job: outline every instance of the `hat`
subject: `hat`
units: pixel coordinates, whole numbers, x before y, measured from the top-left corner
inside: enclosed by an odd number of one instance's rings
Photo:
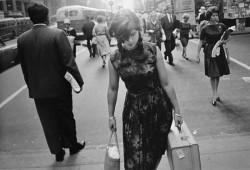
[[[203,5],[206,7],[209,7],[213,5],[209,2],[207,2]]]
[[[70,19],[66,18],[64,20],[64,24],[70,24]]]
[[[206,10],[204,6],[201,6],[199,10],[199,12],[203,13],[203,12],[207,11]]]

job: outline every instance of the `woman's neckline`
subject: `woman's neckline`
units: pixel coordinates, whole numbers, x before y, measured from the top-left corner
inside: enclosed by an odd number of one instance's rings
[[[136,45],[130,48],[125,47],[123,43],[122,46],[126,51],[131,51],[137,48],[137,47],[139,43],[138,42],[135,44]]]

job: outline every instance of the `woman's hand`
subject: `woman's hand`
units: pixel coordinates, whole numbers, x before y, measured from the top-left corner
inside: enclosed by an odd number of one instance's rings
[[[116,121],[115,117],[110,117],[109,120],[109,127],[112,132],[116,131]]]
[[[174,113],[174,117],[175,125],[176,127],[180,127],[182,125],[183,121],[182,116],[180,114]]]
[[[166,39],[166,38],[165,34],[163,34],[161,40],[162,38],[163,43]]]
[[[200,56],[198,54],[196,57],[196,63],[199,64],[200,62]]]

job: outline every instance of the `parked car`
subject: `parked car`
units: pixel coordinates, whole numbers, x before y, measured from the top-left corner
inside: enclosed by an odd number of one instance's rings
[[[2,72],[18,64],[19,63],[17,55],[17,44],[10,45],[6,45],[5,43],[0,41],[0,72]]]

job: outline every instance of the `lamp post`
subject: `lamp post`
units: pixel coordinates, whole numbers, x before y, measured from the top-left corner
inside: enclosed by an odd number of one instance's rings
[[[113,7],[114,3],[112,0],[108,2],[110,3],[109,4],[111,7],[111,12],[113,12],[112,5]]]

